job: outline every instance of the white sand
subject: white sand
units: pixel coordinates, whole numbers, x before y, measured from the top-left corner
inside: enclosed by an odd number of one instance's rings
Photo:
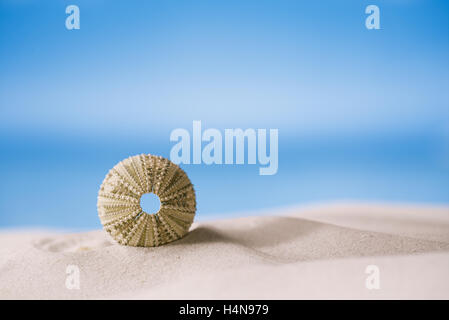
[[[307,208],[285,210],[262,216],[195,223],[190,233],[183,239],[158,248],[138,248],[121,246],[113,243],[102,230],[76,234],[66,234],[54,232],[0,232],[0,298],[51,299],[90,299],[109,298],[168,299],[173,298],[200,299],[269,299],[350,298],[373,299],[417,298],[449,299],[449,207],[392,206],[340,204]],[[66,289],[66,269],[68,265],[77,265],[80,270],[80,289]],[[380,288],[368,290],[365,284],[368,275],[364,271],[368,265],[378,265]]]

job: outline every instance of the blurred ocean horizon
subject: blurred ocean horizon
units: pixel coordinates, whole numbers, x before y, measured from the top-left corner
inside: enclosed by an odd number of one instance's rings
[[[352,201],[385,202],[419,204],[449,204],[449,174],[447,142],[443,136],[407,135],[348,136],[291,138],[284,137],[281,130],[279,141],[279,166],[277,174],[270,176],[259,176],[259,165],[208,165],[180,164],[194,184],[197,197],[197,219],[209,219],[217,216],[224,217],[239,213],[289,206],[331,202],[343,200]],[[2,158],[0,165],[1,182],[0,189],[0,228],[37,227],[84,230],[101,227],[97,214],[96,205],[97,192],[106,173],[117,163],[128,156],[143,153],[151,153],[169,158],[170,149],[174,144],[167,135],[166,141],[153,140],[152,136],[126,139],[70,138],[55,135],[51,137],[28,136],[21,139],[0,139]]]

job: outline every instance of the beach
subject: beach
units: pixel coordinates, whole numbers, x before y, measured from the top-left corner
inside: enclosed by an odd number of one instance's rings
[[[130,247],[118,245],[102,230],[77,233],[69,233],[50,230],[5,230],[0,233],[0,298],[5,299],[449,299],[449,208],[443,206],[343,203],[334,203],[302,207],[295,207],[248,213],[246,217],[194,222],[189,233],[180,240],[155,248]],[[67,282],[72,276],[73,265],[78,271],[78,287],[71,287]]]

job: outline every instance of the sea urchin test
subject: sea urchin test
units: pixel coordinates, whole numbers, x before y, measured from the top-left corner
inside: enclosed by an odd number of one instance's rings
[[[187,175],[180,167],[169,160],[159,156],[141,154],[130,157],[120,162],[108,172],[99,190],[97,206],[99,217],[104,228],[117,242],[124,245],[149,247],[162,245],[181,238],[187,233],[193,221],[196,210],[196,202],[194,188]],[[158,212],[150,214],[143,211],[140,204],[141,195],[152,192],[159,197],[161,204]]]

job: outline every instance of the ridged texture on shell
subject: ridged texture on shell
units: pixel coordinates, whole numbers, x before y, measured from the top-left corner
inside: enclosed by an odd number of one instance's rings
[[[188,231],[193,221],[196,209],[196,204],[194,188],[186,174],[181,168],[167,159],[157,156],[141,154],[127,158],[112,168],[106,176],[99,190],[97,206],[99,216],[105,230],[118,242],[123,245],[153,247],[165,244],[183,237]],[[140,199],[143,194],[152,192],[159,197],[161,203],[160,210],[154,214],[148,214],[141,209]]]

